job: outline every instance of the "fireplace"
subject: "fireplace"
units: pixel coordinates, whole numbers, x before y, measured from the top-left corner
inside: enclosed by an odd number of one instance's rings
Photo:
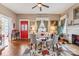
[[[79,45],[79,35],[73,34],[72,35],[72,43],[78,45]]]

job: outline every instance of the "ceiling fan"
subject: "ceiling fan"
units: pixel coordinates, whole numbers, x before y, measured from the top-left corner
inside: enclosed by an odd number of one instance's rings
[[[39,7],[40,11],[42,11],[42,6],[48,8],[50,7],[41,3],[36,3],[38,4],[31,8],[34,9],[35,7]]]

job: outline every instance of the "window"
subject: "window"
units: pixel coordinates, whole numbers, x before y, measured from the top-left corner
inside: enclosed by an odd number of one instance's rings
[[[1,28],[1,30],[0,34],[5,37],[2,37],[2,45],[7,45],[8,44],[8,40],[10,36],[11,38],[11,29],[12,25],[11,20],[10,18],[3,15],[0,15],[1,27],[0,25]]]

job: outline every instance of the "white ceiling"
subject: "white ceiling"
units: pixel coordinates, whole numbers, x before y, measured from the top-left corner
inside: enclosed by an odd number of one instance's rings
[[[75,4],[73,3],[42,3],[49,6],[49,8],[47,8],[43,7],[42,11],[40,12],[39,8],[37,7],[33,9],[31,8],[37,4],[33,3],[3,3],[1,4],[8,8],[15,12],[15,13],[20,14],[59,14],[63,12],[69,8],[73,5]]]

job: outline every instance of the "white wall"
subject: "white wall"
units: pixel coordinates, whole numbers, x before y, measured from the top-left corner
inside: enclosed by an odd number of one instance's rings
[[[78,34],[79,36],[79,25],[75,25],[71,26],[68,26],[67,29],[67,33],[70,34]]]
[[[2,14],[8,17],[11,17],[13,22],[15,22],[16,18],[16,14],[11,10],[0,4],[0,14]]]

